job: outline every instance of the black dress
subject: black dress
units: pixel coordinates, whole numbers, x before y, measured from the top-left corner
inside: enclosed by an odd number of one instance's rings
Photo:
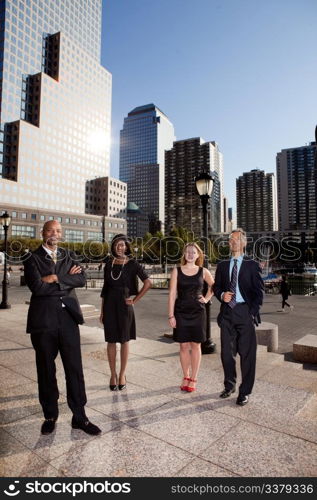
[[[204,282],[203,275],[203,270],[202,266],[194,276],[188,276],[183,273],[179,266],[177,269],[177,298],[175,302],[174,313],[176,321],[176,327],[173,331],[173,339],[177,342],[194,342],[201,343],[206,340],[206,317],[205,304],[199,302],[199,298],[203,293]]]
[[[133,259],[129,260],[122,268],[122,264],[116,264],[112,267],[112,262],[109,258],[105,265],[104,272],[104,284],[100,296],[104,298],[103,309],[103,318],[105,338],[105,342],[116,343],[124,343],[130,340],[136,339],[136,332],[134,310],[133,306],[125,304],[125,299],[131,296],[137,294],[137,276],[144,282],[148,276],[141,265]],[[117,280],[112,278],[111,271],[114,278],[117,278],[122,270],[121,276]]]

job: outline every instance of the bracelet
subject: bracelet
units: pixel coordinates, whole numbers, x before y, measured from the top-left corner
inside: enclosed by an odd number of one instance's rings
[[[170,319],[174,318],[174,316],[170,316],[170,317],[167,318]]]

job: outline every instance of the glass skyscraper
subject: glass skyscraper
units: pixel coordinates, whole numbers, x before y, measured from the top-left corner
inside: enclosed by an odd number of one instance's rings
[[[102,0],[5,0],[0,3],[1,57],[0,69],[1,115],[0,135],[1,155],[0,198],[3,203],[82,213],[85,213],[85,184],[88,179],[109,175],[111,115],[111,74],[100,65],[101,35],[101,18]]]
[[[174,138],[174,127],[165,114],[152,103],[134,108],[124,120],[123,128],[120,133],[120,180],[128,183],[128,201],[136,204],[149,219],[149,230],[163,229],[165,217],[164,195],[165,189],[165,150],[171,149]],[[131,229],[128,224],[128,235]],[[134,236],[144,236],[142,233]]]

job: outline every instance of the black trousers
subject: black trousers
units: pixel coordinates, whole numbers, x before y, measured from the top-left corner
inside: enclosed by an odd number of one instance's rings
[[[239,389],[239,394],[244,395],[251,394],[255,379],[256,357],[256,352],[257,344],[254,323],[247,304],[238,304],[232,309],[227,305],[223,308],[221,321],[220,325],[221,329],[221,358],[224,371],[224,383],[225,389],[230,390],[236,385],[236,354],[240,354],[240,361],[242,380]]]
[[[58,418],[58,402],[59,394],[56,377],[56,367],[55,362],[58,352],[60,352],[65,374],[67,393],[67,402],[76,419],[80,420],[86,419],[84,407],[87,401],[86,397],[81,354],[79,329],[77,325],[65,308],[60,307],[57,312],[59,325],[57,330],[40,332],[31,334],[31,340],[36,353],[36,362],[38,379],[39,399],[45,418]]]

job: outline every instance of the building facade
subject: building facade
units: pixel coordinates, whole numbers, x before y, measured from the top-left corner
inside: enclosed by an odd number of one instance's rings
[[[112,217],[126,219],[127,211],[127,184],[112,177],[101,177],[99,178],[93,179],[86,182],[86,213],[89,213],[97,215],[104,215],[108,217]]]
[[[166,231],[170,231],[175,226],[181,226],[193,232],[198,236],[203,235],[203,213],[199,196],[196,191],[194,178],[200,173],[206,171],[214,176],[214,184],[212,193],[208,208],[208,225],[210,234],[223,232],[223,186],[222,182],[223,174],[222,170],[223,160],[222,155],[216,142],[206,142],[199,137],[190,139],[175,141],[171,150],[165,152],[165,209],[166,217],[165,221]]]
[[[71,242],[79,242],[83,243],[87,241],[105,241],[110,242],[115,234],[126,234],[126,220],[112,217],[73,213],[66,213],[63,211],[58,211],[41,209],[20,205],[12,211],[12,205],[1,204],[1,208],[9,213],[11,220],[8,232],[8,238],[20,237],[41,239],[41,232],[45,222],[51,220],[57,220],[62,224],[64,241]],[[4,238],[4,234],[2,226],[0,226],[0,240]]]
[[[141,106],[133,109],[124,120],[123,128],[120,133],[120,179],[128,184],[128,201],[136,204],[149,219],[148,231],[164,229],[165,211],[164,199],[165,185],[164,163],[165,159],[165,150],[170,149],[175,138],[173,125],[162,111],[153,104]],[[127,233],[130,233],[129,224]],[[142,238],[145,234],[139,234]]]
[[[139,238],[142,234],[142,238],[148,232],[149,224],[148,216],[133,202],[129,202],[127,208],[127,225],[129,229],[129,234],[128,232],[129,237],[134,239]]]
[[[228,201],[227,197],[224,197],[223,200],[223,232],[226,233],[229,231],[228,206]]]
[[[233,218],[233,209],[232,207],[228,207],[227,227],[227,231],[225,232],[231,233],[234,228],[236,227]]]
[[[316,153],[316,142],[312,142],[308,145],[294,148],[284,149],[278,153],[276,158],[277,178],[278,198],[279,220],[279,227],[281,231],[292,230],[312,230],[317,228],[317,160],[314,161]]]
[[[85,213],[85,186],[87,179],[109,174],[110,137],[111,123],[111,74],[100,65],[102,0],[74,0],[70,1],[56,0],[3,0],[1,4],[2,59],[1,76],[1,121],[0,128],[1,159],[0,196],[2,202],[16,206],[20,205],[47,210],[81,213]]]
[[[265,172],[258,169],[254,169],[249,172],[242,174],[236,181],[237,220],[237,225],[248,232],[277,231],[277,210],[276,187],[275,175],[271,173],[266,174]]]

